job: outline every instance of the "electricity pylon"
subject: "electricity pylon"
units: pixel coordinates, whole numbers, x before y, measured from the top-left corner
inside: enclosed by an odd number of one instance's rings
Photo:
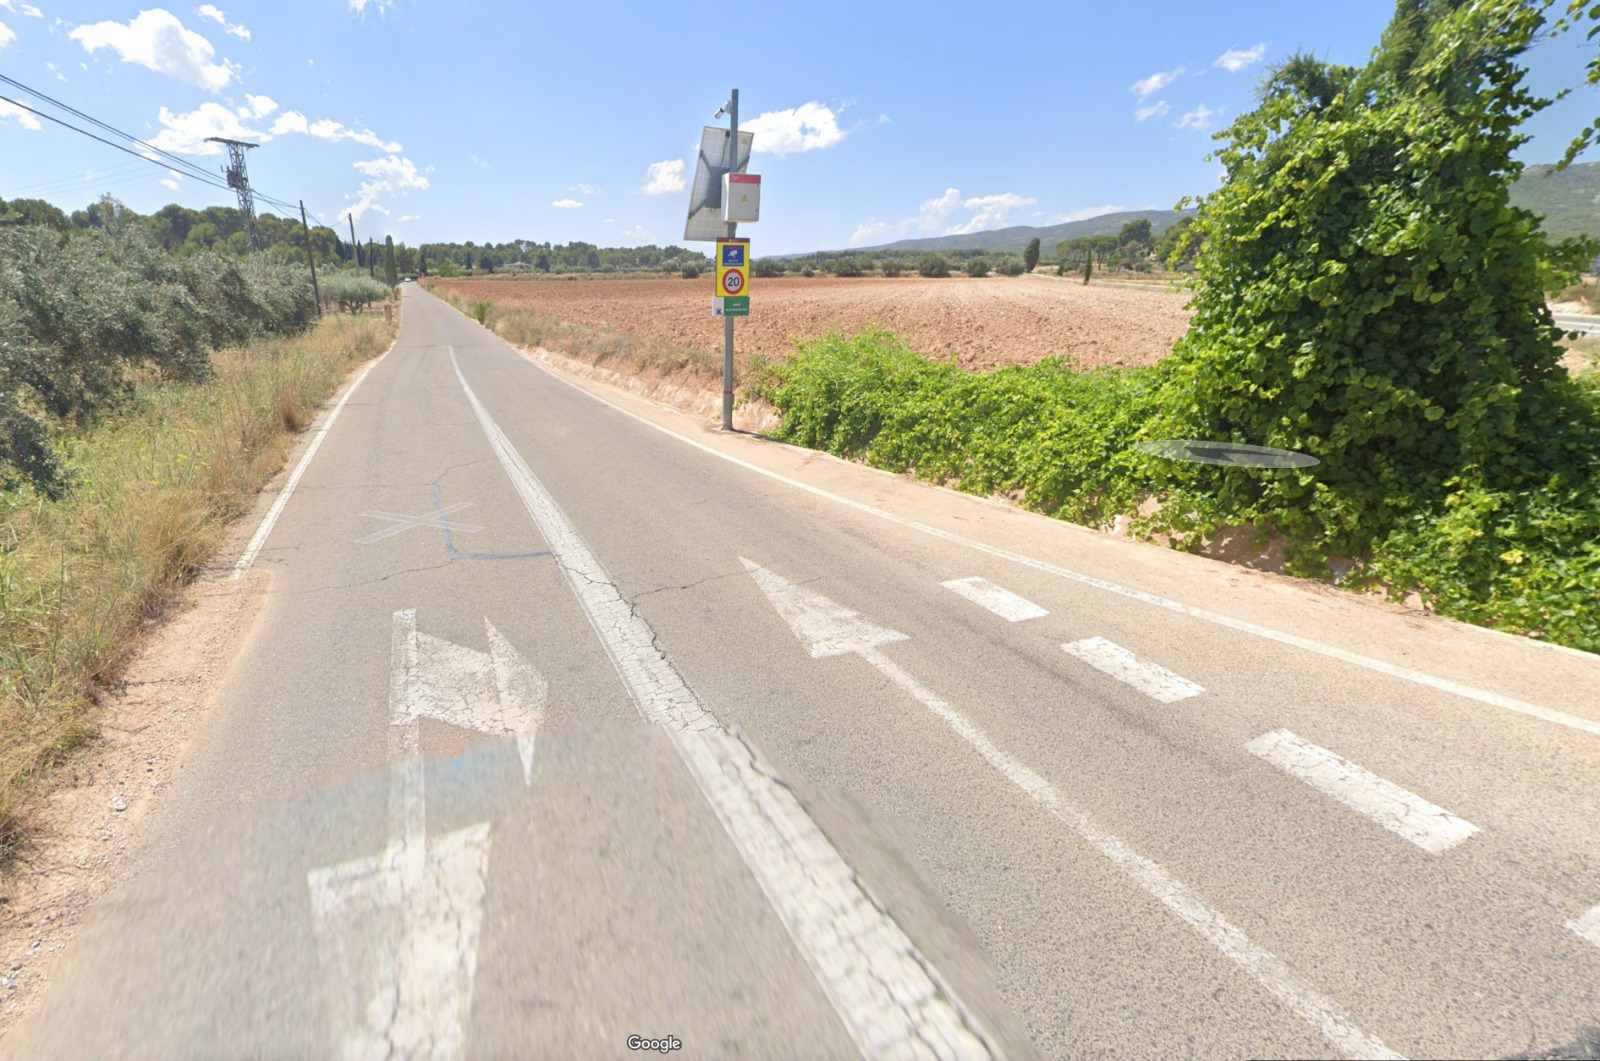
[[[229,186],[235,190],[238,197],[239,208],[243,216],[249,247],[252,252],[259,252],[261,248],[256,226],[252,192],[250,188],[245,161],[245,151],[260,145],[235,140],[213,137],[207,140],[225,145],[229,153],[229,165],[222,170]]]

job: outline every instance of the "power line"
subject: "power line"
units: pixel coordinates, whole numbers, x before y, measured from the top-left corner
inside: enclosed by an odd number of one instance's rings
[[[184,175],[207,185],[229,191],[235,190],[231,185],[218,182],[215,176],[198,165],[95,118],[36,89],[0,73],[0,83],[10,85],[93,125],[100,129],[126,139],[145,151],[136,151],[8,97],[0,96],[0,100],[10,103],[38,116],[153,164],[169,168],[181,167]],[[291,213],[297,209],[294,205],[259,192],[254,192],[255,198]],[[143,152],[149,152],[171,161],[166,163]]]

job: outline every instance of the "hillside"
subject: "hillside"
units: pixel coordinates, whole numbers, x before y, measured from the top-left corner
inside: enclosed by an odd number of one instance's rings
[[[1511,190],[1511,203],[1530,210],[1544,218],[1544,229],[1557,238],[1583,235],[1600,236],[1600,163],[1574,164],[1558,174],[1550,165],[1529,166]]]
[[[860,249],[864,253],[874,251],[937,251],[974,250],[1021,253],[1032,238],[1039,238],[1045,254],[1050,254],[1059,242],[1076,238],[1117,233],[1125,223],[1141,219],[1150,219],[1154,233],[1159,234],[1182,217],[1194,211],[1146,210],[1109,213],[1085,220],[1044,227],[1016,226],[964,235],[951,235],[904,240]]]

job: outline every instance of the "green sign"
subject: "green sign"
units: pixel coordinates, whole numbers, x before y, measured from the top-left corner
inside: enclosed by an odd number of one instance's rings
[[[722,296],[713,299],[714,315],[731,317],[736,316],[748,316],[750,299],[748,295]]]

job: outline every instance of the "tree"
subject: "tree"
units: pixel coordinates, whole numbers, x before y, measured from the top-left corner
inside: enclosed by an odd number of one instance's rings
[[[1023,258],[1024,271],[1030,273],[1037,267],[1040,258],[1041,242],[1039,238],[1035,236],[1026,246]]]
[[[419,248],[418,263],[420,276],[428,276],[428,269],[425,248]]]
[[[969,277],[978,278],[986,277],[990,270],[990,264],[984,257],[970,259],[966,264],[965,271]]]
[[[917,270],[920,275],[926,278],[943,278],[949,276],[948,262],[942,255],[930,253],[922,256],[918,261]]]
[[[538,271],[546,273],[550,272],[551,268],[551,260],[547,251],[541,249],[538,254],[535,263],[535,267]]]
[[[1132,243],[1148,248],[1152,242],[1152,223],[1147,219],[1137,219],[1123,224],[1115,242],[1120,246]]]
[[[1576,275],[1594,244],[1547,241],[1535,216],[1508,203],[1509,186],[1524,166],[1513,154],[1525,140],[1516,127],[1549,104],[1526,90],[1519,61],[1544,23],[1540,6],[1517,0],[1402,0],[1369,65],[1356,69],[1298,54],[1271,72],[1259,91],[1259,105],[1219,135],[1224,184],[1202,200],[1187,239],[1201,241],[1190,330],[1163,364],[1179,414],[1158,429],[1193,433],[1150,436],[1230,439],[1313,453],[1323,461],[1315,476],[1243,475],[1217,479],[1206,520],[1270,522],[1290,536],[1291,571],[1315,571],[1330,552],[1354,557],[1395,528],[1405,514],[1462,497],[1463,483],[1494,483],[1499,491],[1525,491],[1562,446],[1560,425],[1577,422],[1543,288]]]
[[[386,237],[385,262],[385,281],[392,290],[398,283],[398,276],[396,266],[395,247],[392,235]]]

